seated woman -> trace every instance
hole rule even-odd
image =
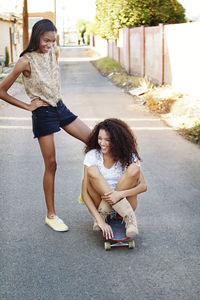
[[[119,119],[111,118],[97,124],[94,128],[90,136],[85,149],[84,170],[84,176],[82,184],[82,198],[95,220],[93,226],[93,230],[102,230],[103,234],[107,239],[113,236],[111,227],[106,223],[106,219],[113,209],[123,218],[126,228],[126,236],[131,237],[138,234],[136,218],[134,212],[137,206],[137,195],[147,190],[146,184],[139,163],[141,159],[138,152],[136,139],[131,129],[126,123]]]

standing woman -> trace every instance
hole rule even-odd
[[[67,231],[68,227],[56,214],[54,204],[54,188],[56,168],[56,158],[54,138],[54,133],[60,131],[61,128],[71,135],[85,143],[86,143],[91,130],[75,115],[66,107],[62,100],[60,89],[60,78],[58,62],[58,52],[55,47],[57,30],[53,23],[48,19],[44,19],[37,22],[33,27],[29,44],[27,48],[21,53],[20,57],[12,71],[0,84],[0,98],[5,101],[15,106],[32,112],[32,119],[34,138],[38,138],[39,143],[45,166],[43,182],[44,191],[47,209],[47,214],[45,221],[51,228],[57,231]],[[7,93],[8,90],[16,80],[22,72],[22,74],[25,90],[31,101],[29,105],[13,97]]]

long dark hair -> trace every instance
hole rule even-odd
[[[35,51],[39,49],[41,35],[45,33],[45,32],[52,31],[57,32],[57,30],[53,22],[48,19],[43,19],[35,23],[32,29],[32,31],[29,43],[27,47],[20,55],[20,57],[23,56],[26,52],[30,52]]]
[[[111,152],[115,162],[120,161],[120,162],[124,168],[132,163],[132,154],[135,153],[138,159],[141,160],[138,150],[136,138],[134,134],[128,124],[123,121],[119,119],[114,118],[110,118],[103,121],[97,124],[92,131],[88,140],[87,144],[85,148],[85,153],[93,149],[101,150],[98,142],[98,137],[100,129],[104,129],[110,135],[111,147]]]

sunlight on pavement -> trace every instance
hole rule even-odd
[[[135,131],[138,130],[143,130],[156,131],[169,130],[173,130],[172,128],[168,127],[131,127],[131,129]],[[15,125],[0,125],[0,129],[32,129],[32,126]],[[95,126],[89,126],[91,129]]]
[[[31,120],[31,117],[0,117],[0,120],[17,120],[21,121],[26,120]]]
[[[99,58],[98,56],[94,57],[63,57],[59,58],[59,62],[77,62],[86,61],[90,61],[95,60]]]
[[[120,119],[128,122],[129,121],[160,121],[160,119],[156,118],[158,119],[150,118],[125,118],[121,117],[116,119]],[[81,118],[81,120],[86,121],[102,121],[106,118]]]
[[[161,130],[159,131],[173,130],[172,128],[165,126],[158,126],[152,127],[144,125],[145,126],[131,126],[131,129],[134,130],[140,130],[157,131]],[[160,119],[158,118],[125,118],[121,117],[119,118],[123,120],[126,122],[133,122],[131,121],[137,122],[141,122],[141,121],[145,122],[145,121],[149,122],[160,121]],[[83,121],[92,129],[96,124],[98,122],[100,122],[104,120],[104,118],[79,118]],[[32,129],[32,126],[30,125],[0,125],[0,129]],[[9,117],[3,116],[5,117],[0,117],[0,120],[13,121],[31,121],[31,117]],[[89,124],[89,122],[91,122],[94,124]]]
[[[121,117],[119,118],[125,121],[160,121],[160,119],[159,118],[155,119],[157,118],[125,118]],[[29,120],[32,118],[30,117],[0,117],[0,120]],[[81,118],[81,117],[79,118],[83,121],[102,121],[105,119],[103,118]]]
[[[25,126],[21,125],[19,126],[13,125],[15,126],[9,125],[2,125],[1,124],[0,129],[32,129],[32,126]]]

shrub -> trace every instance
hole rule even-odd
[[[9,64],[9,53],[7,45],[5,48],[5,66],[8,66]]]
[[[189,140],[197,144],[200,144],[200,123],[197,123],[194,127],[190,128],[181,129],[180,132],[182,134]]]
[[[177,100],[173,99],[169,99],[171,98],[165,99],[155,98],[150,94],[145,97],[146,103],[150,111],[155,112],[161,114],[165,114],[170,112],[172,104]]]

